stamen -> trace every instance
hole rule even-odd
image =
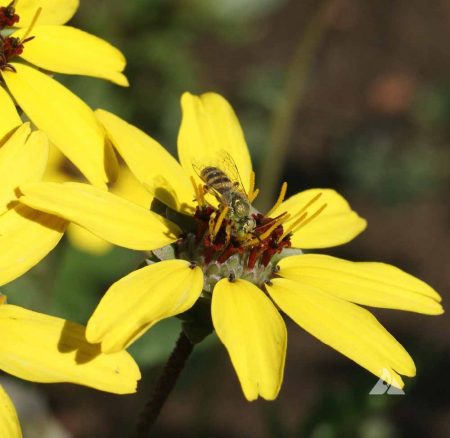
[[[221,212],[215,224],[211,238],[211,239],[213,242],[215,238],[219,231],[224,219],[227,214],[229,210],[229,209],[226,205]]]
[[[38,19],[42,11],[42,7],[39,7],[36,12],[26,32],[21,39],[22,43],[25,42],[25,41],[30,34]]]
[[[205,194],[204,190],[204,186],[203,184],[199,184],[198,187],[199,199],[201,207],[202,205],[203,207],[206,203],[204,195]]]
[[[254,193],[255,187],[255,173],[252,169],[250,176],[250,183],[249,188],[248,195],[249,201],[251,196],[252,197]]]
[[[270,216],[279,206],[283,201],[286,194],[287,188],[287,183],[283,181],[278,198],[274,205],[266,214],[266,216]]]
[[[312,205],[322,196],[322,192],[320,192],[314,197],[301,209],[297,212],[297,215],[302,213],[305,211]]]
[[[295,232],[297,231],[309,223],[319,215],[327,206],[327,204],[324,204],[314,213],[303,222],[299,224],[299,226],[294,230],[291,232]]]
[[[253,191],[252,195],[248,197],[249,202],[251,203],[256,199],[260,192],[260,191],[261,190],[257,189]]]
[[[315,196],[300,209],[296,214],[300,216],[288,227],[286,229],[283,234],[278,241],[282,241],[288,234],[294,232],[298,230],[300,225],[303,226],[303,222],[308,214],[306,210],[318,200],[322,195],[322,191]],[[319,213],[316,213],[307,219],[308,223],[322,211],[320,209]]]
[[[282,235],[278,240],[278,241],[282,241],[288,234],[292,232],[292,230],[298,226],[304,220],[308,214],[307,212],[304,212],[301,216],[296,219],[290,226],[286,228]]]
[[[244,242],[243,246],[251,246],[260,243],[271,235],[272,232],[280,225],[284,222],[289,219],[290,215],[286,212],[285,212],[279,216],[269,223],[273,224],[265,231],[261,234],[256,236],[256,237],[245,242]],[[268,225],[269,224],[265,224],[264,227]]]
[[[280,225],[284,222],[289,219],[290,215],[286,213],[282,215],[276,220],[274,222],[266,231],[259,236],[258,236],[260,240],[264,240],[271,235],[274,230]]]

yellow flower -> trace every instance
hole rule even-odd
[[[102,354],[99,346],[88,343],[85,336],[85,327],[59,318],[35,312],[14,305],[0,304],[0,329],[3,334],[0,349],[0,370],[22,379],[40,383],[68,382],[90,387],[104,391],[119,394],[134,393],[141,376],[137,365],[131,356],[125,351],[112,354]],[[14,407],[8,396],[0,385],[0,437],[21,437],[20,427]],[[0,298],[4,301],[4,296]]]
[[[122,72],[125,66],[125,60],[120,51],[103,40],[80,30],[63,24],[72,17],[78,6],[78,0],[21,0],[14,2],[0,0],[0,96],[0,105],[3,110],[0,125],[0,138],[22,122],[15,106],[15,102],[26,115],[38,128],[46,133],[51,141],[68,157],[93,184],[104,186],[108,179],[105,169],[105,154],[104,135],[91,110],[84,102],[66,88],[39,69],[51,72],[92,76],[106,79],[123,86],[129,85]],[[19,18],[18,22],[11,17]]]
[[[63,217],[116,244],[135,249],[154,250],[149,265],[122,278],[107,291],[88,323],[87,338],[92,342],[100,342],[103,352],[115,352],[127,347],[158,321],[191,310],[184,317],[186,322],[202,313],[199,306],[210,306],[212,323],[218,336],[227,349],[246,398],[252,401],[260,396],[270,400],[277,396],[282,382],[287,338],[286,329],[280,309],[311,334],[379,377],[389,372],[394,386],[403,387],[400,375],[415,376],[415,365],[407,352],[382,326],[372,314],[358,305],[406,310],[427,314],[442,314],[439,295],[428,285],[395,267],[380,263],[356,263],[318,254],[306,254],[290,247],[306,249],[331,247],[350,241],[365,228],[366,222],[356,214],[339,194],[329,189],[314,189],[299,193],[282,202],[286,191],[284,184],[278,200],[270,212],[263,214],[242,201],[246,197],[251,201],[257,196],[249,153],[237,118],[228,102],[217,94],[208,93],[199,97],[186,93],[181,100],[183,115],[178,141],[178,153],[181,165],[151,137],[112,114],[99,110],[96,115],[102,122],[110,139],[133,173],[159,202],[158,211],[171,221],[129,203],[114,195],[86,185],[38,183],[21,186],[23,204]],[[238,186],[227,182],[217,170],[221,159],[232,158],[242,186],[240,208],[236,201],[225,200],[225,193],[238,192]]]
[[[10,282],[24,273],[34,266],[54,248],[63,235],[67,222],[56,216],[46,214],[17,203],[17,187],[21,184],[40,180],[46,167],[48,154],[48,140],[44,133],[38,131],[32,132],[28,123],[20,126],[0,148],[0,245],[2,249],[0,253],[0,285]]]

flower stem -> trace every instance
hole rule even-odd
[[[150,399],[144,407],[140,415],[137,426],[135,436],[137,438],[147,438],[162,409],[180,374],[183,369],[188,358],[192,352],[194,346],[190,341],[182,330],[174,348],[162,372],[157,381]]]

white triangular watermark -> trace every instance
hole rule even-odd
[[[387,369],[383,369],[382,376],[377,382],[369,393],[369,395],[381,395],[385,394],[394,395],[403,395],[406,393],[398,387],[399,385],[395,378]]]

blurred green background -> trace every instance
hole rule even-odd
[[[310,0],[194,0],[174,1],[152,0],[83,0],[72,24],[112,42],[123,51],[128,61],[126,72],[132,86],[126,90],[93,78],[57,77],[93,107],[109,109],[149,133],[174,153],[180,120],[179,97],[186,90],[196,93],[216,91],[225,95],[238,112],[252,155],[259,185],[266,196],[261,202],[269,202],[273,190],[284,180],[288,182],[288,195],[310,187],[335,187],[369,223],[368,230],[350,244],[325,252],[353,260],[375,260],[394,264],[432,284],[446,300],[450,276],[449,263],[449,231],[450,51],[450,2],[446,0],[340,0],[321,2]],[[419,375],[407,382],[404,396],[368,396],[377,379],[289,322],[289,341],[284,383],[277,401],[246,403],[226,353],[215,336],[195,351],[156,425],[155,436],[244,437],[357,437],[450,436],[449,319],[389,311],[375,310],[377,316],[415,358]],[[177,337],[179,322],[175,319],[160,324],[130,349],[144,371],[138,395],[116,396],[69,385],[35,385],[1,377],[18,405],[26,437],[126,437],[151,391],[154,382]],[[74,249],[66,239],[47,259],[25,276],[2,288],[10,302],[85,323],[106,287],[138,265],[138,254],[119,248],[99,257]]]

